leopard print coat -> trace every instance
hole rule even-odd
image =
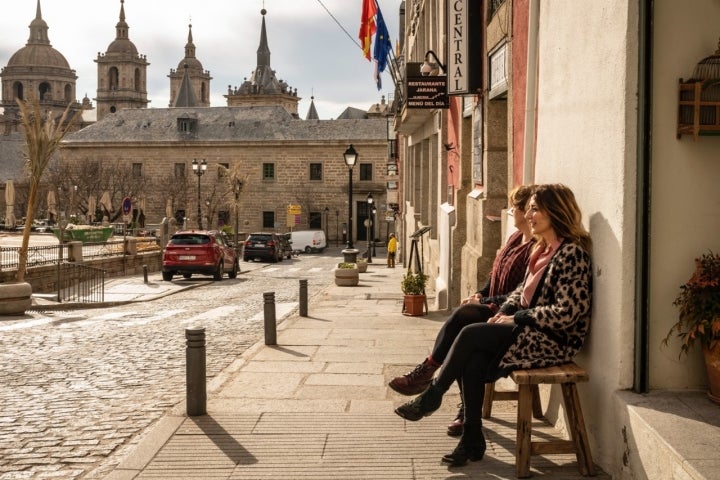
[[[520,309],[520,298],[523,286],[522,284],[510,295],[500,308],[500,312],[514,316],[514,320],[517,325],[515,339],[500,360],[497,373],[502,377],[517,369],[540,368],[566,363],[572,360],[582,346],[590,325],[592,285],[592,269],[590,255],[578,245],[571,243],[564,243],[558,249],[548,265],[535,293],[531,307],[527,309]]]

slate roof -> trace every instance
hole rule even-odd
[[[154,143],[199,141],[238,142],[277,141],[333,141],[348,140],[361,141],[386,140],[387,125],[385,118],[321,120],[303,120],[294,117],[282,107],[268,106],[218,107],[127,109],[108,115],[96,123],[65,137],[64,144],[92,143],[96,144],[126,142]],[[197,124],[193,132],[182,132],[178,127],[179,119],[186,119]]]

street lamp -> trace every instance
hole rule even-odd
[[[207,164],[205,158],[199,163],[197,159],[193,159],[192,163],[192,167],[193,173],[197,175],[198,179],[197,209],[198,211],[198,228],[202,230],[201,204],[201,183],[200,179],[207,169]]]
[[[353,220],[352,213],[353,209],[352,172],[353,168],[357,161],[358,155],[351,143],[343,155],[345,164],[347,165],[349,173],[348,196],[348,234],[347,249],[353,249]]]
[[[206,210],[206,214],[208,215],[207,222],[207,228],[210,229],[212,228],[211,223],[211,212],[210,207],[211,203],[210,198],[206,196],[205,202]]]
[[[239,242],[239,197],[243,187],[243,183],[241,179],[235,178],[233,188],[235,199],[235,250],[239,253],[238,240]]]
[[[324,210],[325,216],[325,233],[326,241],[329,245],[329,208],[326,206]]]
[[[372,193],[368,193],[366,201],[367,201],[367,206],[368,216],[366,220],[367,230],[367,259],[368,263],[372,263],[371,246],[371,230],[372,220],[371,213],[373,206],[373,198]]]
[[[376,218],[376,211],[377,213],[376,207],[373,206],[371,210],[372,215],[371,226],[371,232],[372,244],[371,242],[372,250],[372,256],[376,256],[375,246],[374,239],[375,235],[374,234],[374,222]]]

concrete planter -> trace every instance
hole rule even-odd
[[[359,282],[359,271],[356,264],[355,268],[342,268],[338,267],[335,271],[335,284],[339,286],[357,286]]]
[[[368,263],[366,262],[358,262],[357,265],[359,272],[360,273],[364,273],[366,272],[368,267]]]
[[[31,307],[32,303],[31,297],[32,293],[32,289],[31,284],[24,282],[6,283],[0,284],[0,315],[22,315]]]

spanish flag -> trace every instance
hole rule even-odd
[[[372,37],[376,31],[375,17],[377,10],[376,0],[363,0],[361,16],[361,21],[359,33],[359,37],[364,55],[368,60],[371,60],[371,52],[370,52]]]

